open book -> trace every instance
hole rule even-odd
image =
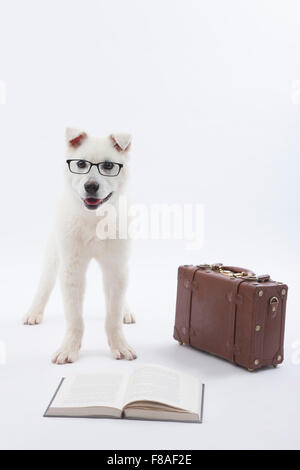
[[[202,422],[204,387],[198,378],[186,375],[174,370],[159,366],[151,365],[145,365],[137,368],[130,374],[114,372],[107,372],[66,377],[62,380],[44,415],[48,417],[52,416],[59,417],[97,417],[128,418],[139,419]]]

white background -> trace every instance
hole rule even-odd
[[[7,352],[0,368],[0,448],[121,448],[197,448],[299,448],[300,425],[299,212],[300,7],[297,1],[109,0],[13,1],[0,3],[0,79],[6,84],[6,103],[0,105],[1,205],[1,304],[0,343]],[[132,189],[135,201],[142,203],[201,203],[205,205],[205,242],[200,250],[188,251],[184,241],[139,241],[134,244],[131,266],[130,300],[137,317],[137,325],[126,326],[126,334],[139,355],[137,363],[154,362],[186,371],[203,378],[206,383],[205,419],[203,425],[105,420],[45,419],[42,414],[61,376],[76,372],[111,370],[132,370],[136,364],[111,359],[103,330],[104,308],[100,274],[92,263],[89,272],[85,306],[86,332],[80,359],[74,365],[58,366],[50,363],[50,357],[59,345],[63,334],[64,321],[58,288],[47,307],[45,323],[36,327],[21,326],[21,319],[30,304],[39,274],[44,244],[52,219],[55,199],[59,191],[64,153],[64,130],[65,126],[79,126],[94,134],[105,135],[113,131],[131,131],[134,136],[132,151]],[[184,347],[180,348],[172,338],[178,264],[220,262],[248,267],[289,284],[286,336],[286,358],[282,367],[251,374],[224,361]]]

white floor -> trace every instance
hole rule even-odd
[[[0,447],[6,449],[164,449],[227,449],[300,448],[300,366],[294,342],[300,339],[296,295],[290,294],[286,338],[286,359],[281,367],[252,373],[206,354],[179,345],[172,339],[176,285],[176,270],[177,260],[169,261],[165,266],[144,260],[143,264],[133,263],[130,297],[137,316],[137,324],[124,326],[129,341],[138,353],[138,360],[132,362],[116,361],[111,357],[103,331],[104,312],[102,295],[99,289],[100,277],[95,266],[91,266],[85,305],[86,330],[80,359],[74,364],[59,366],[51,364],[50,358],[62,339],[64,322],[59,294],[56,290],[48,306],[44,323],[39,326],[29,327],[21,325],[20,319],[31,297],[39,262],[35,260],[21,266],[15,280],[15,269],[6,263],[3,296],[7,311],[2,312],[0,337],[2,348],[6,348],[6,362],[1,356],[0,375]],[[96,372],[108,367],[112,370],[132,370],[135,365],[148,362],[156,363],[176,368],[203,378],[206,388],[203,424],[191,424],[135,421],[43,418],[43,413],[61,377],[67,374],[91,371]],[[17,294],[14,282],[19,286]]]

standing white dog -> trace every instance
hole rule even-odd
[[[58,205],[55,220],[55,227],[48,244],[45,262],[38,288],[31,307],[24,320],[24,324],[31,325],[39,324],[42,320],[44,309],[54,285],[58,271],[61,285],[66,321],[66,333],[62,345],[54,355],[52,361],[57,364],[62,364],[76,361],[80,349],[83,332],[82,306],[85,286],[85,274],[89,261],[94,257],[102,267],[107,312],[105,324],[108,340],[113,356],[117,359],[123,358],[131,360],[136,358],[136,354],[127,343],[123,333],[122,322],[135,323],[134,317],[128,309],[125,299],[128,275],[128,239],[99,239],[96,234],[96,228],[99,221],[94,211],[107,201],[115,207],[118,221],[118,200],[120,196],[126,197],[128,174],[128,165],[131,136],[127,134],[114,134],[104,138],[91,137],[81,130],[66,129],[67,148],[65,170],[65,188]]]

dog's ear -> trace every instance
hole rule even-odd
[[[66,131],[66,138],[67,144],[71,147],[75,148],[79,147],[84,139],[87,138],[87,134],[83,131],[79,129],[71,128],[67,128]]]
[[[115,149],[120,152],[125,152],[129,150],[131,144],[132,138],[131,134],[125,133],[114,133],[109,136]]]

